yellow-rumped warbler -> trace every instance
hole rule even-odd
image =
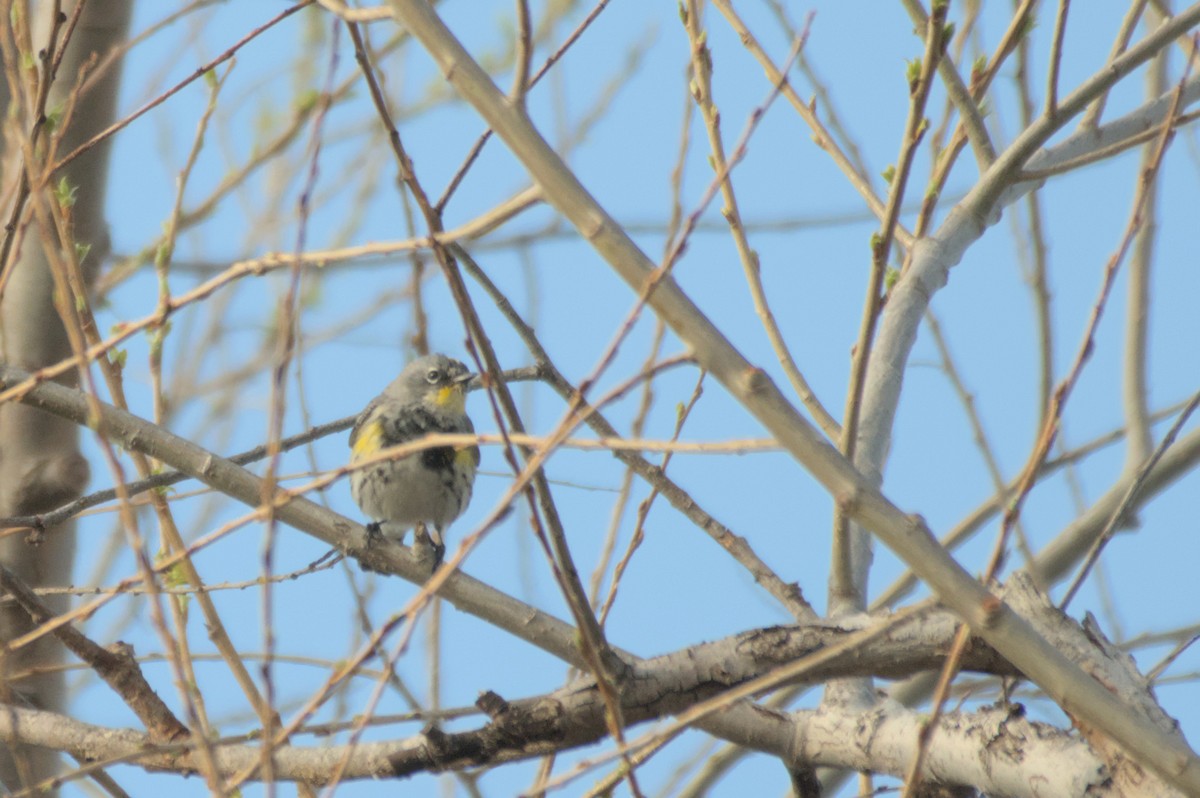
[[[436,567],[445,552],[444,530],[468,505],[480,456],[477,445],[459,447],[443,446],[426,449],[402,458],[383,461],[352,472],[350,481],[353,498],[365,514],[376,521],[367,528],[376,535],[381,531],[381,522],[393,524],[401,541],[407,528],[416,528],[417,542],[432,542]],[[466,384],[472,376],[463,363],[438,353],[413,360],[359,415],[350,434],[351,463],[371,457],[384,448],[417,440],[431,433],[471,433],[475,429],[465,410]]]

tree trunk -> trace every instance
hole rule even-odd
[[[73,240],[61,242],[31,221],[37,196],[30,195],[14,230],[4,233],[17,238],[8,262],[15,261],[0,301],[0,360],[34,371],[72,355],[65,327],[53,302],[53,282],[45,247],[90,245],[84,264],[85,281],[90,281],[108,248],[104,206],[109,145],[105,141],[82,155],[44,185],[31,187],[33,192],[51,192],[61,177],[76,190]],[[88,464],[79,451],[78,426],[33,408],[10,402],[0,406],[0,517],[46,512],[79,495],[88,480]],[[82,70],[92,76],[105,55],[125,40],[131,6],[129,2],[94,2],[87,4],[66,48],[45,107],[48,114],[57,114],[69,104]],[[71,523],[46,529],[36,546],[27,535],[11,534],[0,539],[0,561],[32,586],[69,584],[73,565],[74,529]],[[4,678],[0,700],[38,708],[59,709],[64,702],[62,673],[20,674],[59,662],[61,648],[53,637],[44,637],[0,659],[0,671]],[[57,151],[60,158],[113,122],[120,65],[111,65],[76,101]],[[12,74],[4,83],[3,99],[7,117],[4,183],[6,197],[21,180],[32,124],[36,119],[35,96],[27,90],[14,98]],[[58,754],[40,749],[13,747],[0,750],[0,778],[8,789],[28,786],[55,773]],[[56,53],[61,43],[50,44],[51,29],[60,40],[70,25],[52,25],[51,13],[57,4],[37,3],[32,28],[32,63],[39,65],[43,81],[49,64],[38,55]],[[0,606],[0,634],[5,642],[30,630],[30,620],[23,610],[13,605]],[[8,52],[25,55],[18,25],[5,25]],[[35,172],[40,172],[50,132],[45,130],[37,142]],[[59,612],[67,606],[65,597],[47,597],[47,602]],[[62,377],[65,384],[78,385],[78,373],[72,369]],[[67,21],[74,12],[74,3],[63,4]],[[6,221],[12,217],[12,202],[2,210]]]

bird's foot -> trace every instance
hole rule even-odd
[[[445,546],[440,531],[435,529],[431,530],[424,524],[419,524],[416,528],[414,535],[413,550],[414,555],[423,563],[428,562],[431,575],[442,563],[445,552]]]
[[[366,534],[363,549],[364,552],[368,552],[372,549],[377,547],[388,539],[384,532],[382,522],[378,521],[373,521],[365,525]],[[359,560],[360,567],[365,571],[373,573],[382,573],[379,569],[373,567],[367,563],[365,559],[360,557]]]

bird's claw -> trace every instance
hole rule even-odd
[[[445,546],[440,535],[431,535],[428,529],[423,525],[419,525],[415,531],[413,546],[414,555],[423,562],[428,561],[430,565],[430,574],[436,571],[443,561],[445,550]]]
[[[411,549],[414,557],[423,564],[428,563],[430,575],[442,564],[446,548],[439,532],[432,533],[421,523],[416,529]],[[364,548],[368,550],[391,538],[383,532],[383,522],[374,521],[365,525],[366,537]],[[365,570],[375,570],[363,564]]]

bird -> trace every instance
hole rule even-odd
[[[445,550],[445,530],[468,507],[481,455],[477,445],[431,447],[400,458],[380,460],[350,472],[351,494],[361,510],[373,521],[367,525],[369,537],[382,536],[386,523],[389,536],[402,543],[407,529],[414,528],[414,547],[432,545],[434,569],[441,563]],[[386,448],[415,441],[433,433],[474,433],[474,427],[465,409],[466,386],[473,375],[463,363],[443,354],[433,354],[411,360],[394,380],[359,413],[349,437],[351,466],[373,457]]]

